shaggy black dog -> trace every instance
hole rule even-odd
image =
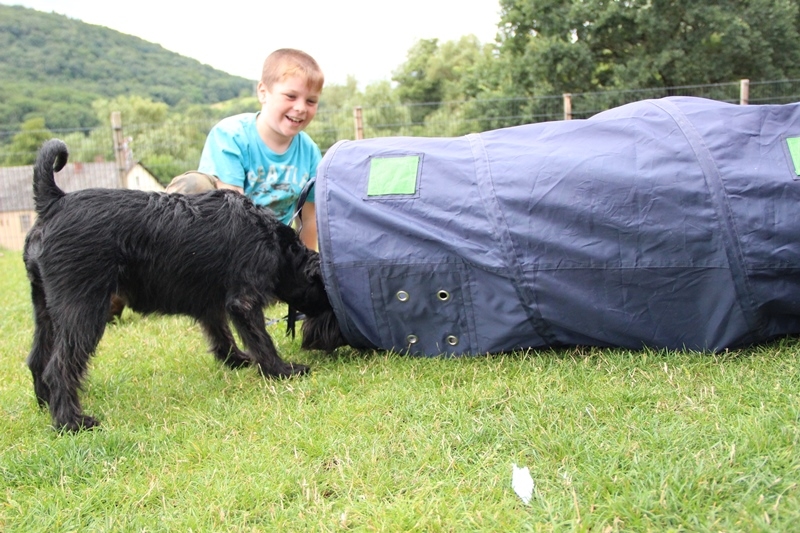
[[[103,334],[110,310],[112,293],[120,296],[133,310],[143,313],[185,314],[198,320],[217,359],[234,368],[255,363],[264,376],[284,377],[306,373],[307,366],[283,362],[265,328],[263,308],[279,299],[307,316],[313,330],[315,321],[332,331],[304,344],[311,347],[332,349],[338,329],[319,273],[319,255],[303,246],[295,231],[235,191],[218,190],[200,195],[183,195],[116,189],[88,189],[66,194],[55,184],[54,173],[65,166],[69,153],[64,142],[55,139],[44,143],[35,162],[33,187],[37,219],[26,239],[23,256],[31,286],[35,320],[33,345],[27,362],[32,374],[38,404],[48,404],[55,427],[72,431],[97,426],[97,420],[83,413],[78,394],[90,358]],[[233,323],[247,351],[239,350],[227,323]]]

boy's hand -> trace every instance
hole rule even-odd
[[[218,189],[227,189],[234,190],[241,194],[244,194],[243,188],[236,186],[230,185],[218,179],[215,180],[217,190]]]
[[[300,240],[304,243],[307,248],[317,251],[317,229],[315,211],[315,204],[313,203],[306,202],[301,209],[302,225],[300,233]]]

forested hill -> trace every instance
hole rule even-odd
[[[90,103],[96,99],[136,94],[174,106],[180,103],[215,103],[253,92],[254,81],[225,73],[194,60],[169,51],[158,45],[103,27],[89,24],[54,13],[45,13],[27,8],[0,4],[0,131],[13,131],[27,118],[35,115],[45,117],[47,127],[52,129],[96,126],[97,120]]]

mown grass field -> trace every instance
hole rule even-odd
[[[19,252],[0,255],[0,409],[0,530],[5,531],[645,531],[799,531],[800,520],[800,341],[788,340],[720,355],[595,349],[550,350],[460,359],[422,359],[387,353],[360,353],[346,348],[333,355],[304,352],[276,326],[270,328],[285,358],[313,365],[310,376],[285,381],[263,380],[254,369],[226,370],[207,353],[200,330],[187,318],[145,317],[127,311],[120,322],[109,327],[93,361],[83,396],[85,410],[101,419],[103,429],[74,435],[54,432],[47,412],[37,409],[26,361],[33,326],[27,284]],[[526,506],[511,488],[512,463],[529,467],[535,483],[533,499]],[[284,310],[270,309],[267,315],[278,318]]]

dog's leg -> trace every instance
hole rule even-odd
[[[50,391],[43,379],[42,375],[51,357],[53,348],[53,325],[46,304],[46,297],[37,268],[35,266],[29,269],[29,274],[31,281],[31,290],[34,313],[35,326],[32,347],[27,360],[27,364],[32,374],[35,393],[38,405],[42,408],[49,401]]]
[[[226,365],[231,368],[239,368],[243,366],[251,365],[254,361],[250,358],[236,346],[233,336],[227,324],[227,316],[224,311],[214,314],[214,316],[205,317],[199,321],[209,343],[211,351],[217,359]]]
[[[85,371],[88,363],[89,355],[82,349],[73,350],[63,345],[62,340],[58,339],[55,351],[45,370],[44,379],[50,384],[51,394],[49,404],[53,424],[58,430],[76,431],[93,428],[99,424],[95,418],[83,413],[78,394]]]
[[[78,305],[78,298],[67,299],[51,305],[54,336],[54,347],[51,358],[44,370],[43,378],[50,391],[49,406],[54,426],[60,430],[75,431],[92,428],[98,425],[98,421],[93,417],[83,413],[79,398],[82,381],[87,369],[89,359],[103,335],[107,317],[107,304],[110,295],[103,291],[98,298],[86,298],[87,305]],[[95,305],[88,305],[95,301]]]
[[[280,358],[270,336],[267,332],[261,304],[243,296],[228,299],[226,307],[230,317],[248,351],[254,359],[263,375],[278,377],[287,377],[304,374],[309,371],[309,367],[299,364],[287,363]]]

